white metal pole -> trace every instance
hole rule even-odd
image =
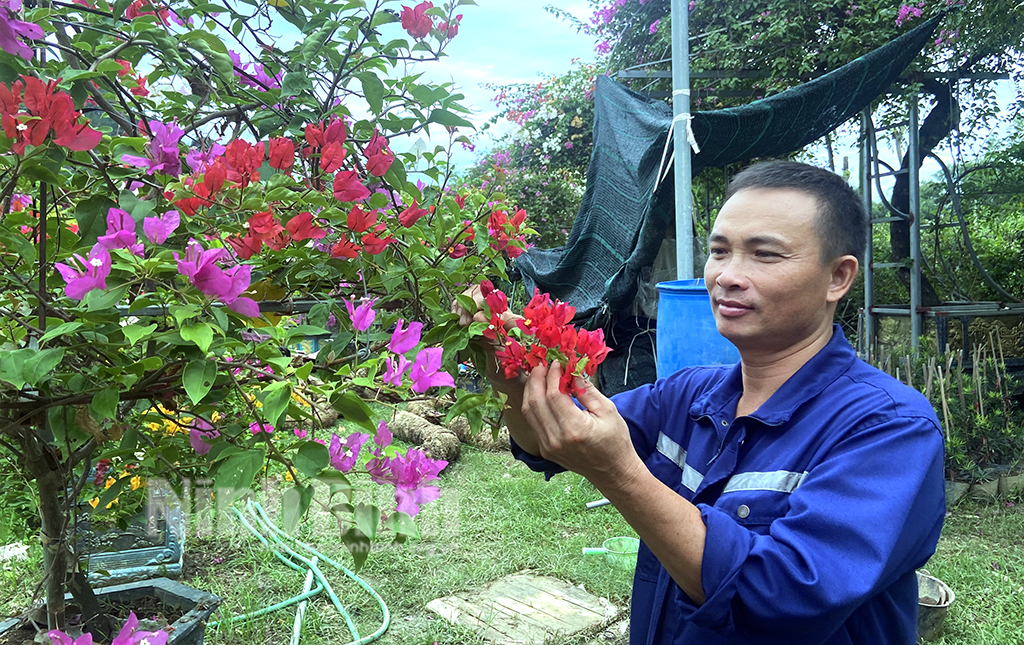
[[[671,8],[672,22],[673,125],[675,206],[677,279],[693,279],[694,273],[690,144],[688,138],[690,111],[690,94],[688,29],[688,0],[672,0]]]

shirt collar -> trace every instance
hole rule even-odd
[[[819,394],[846,370],[856,359],[856,354],[847,341],[839,325],[834,324],[832,336],[828,343],[793,375],[755,412],[749,416],[771,426],[780,425],[788,421],[799,407]],[[740,364],[736,364],[726,373],[725,377],[694,402],[690,409],[690,415],[694,418],[705,416],[721,416],[723,412],[733,416],[738,397],[742,392],[742,373]]]

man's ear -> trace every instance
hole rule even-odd
[[[848,292],[856,278],[859,268],[859,263],[855,256],[849,255],[845,255],[837,258],[830,263],[831,271],[831,277],[826,298],[827,303],[836,303]]]

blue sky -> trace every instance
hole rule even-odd
[[[588,62],[594,59],[594,38],[577,32],[570,24],[545,11],[544,6],[552,4],[581,18],[589,17],[591,11],[586,1],[532,0],[477,0],[480,5],[459,7],[463,17],[458,35],[446,49],[448,57],[438,62],[421,66],[425,77],[436,82],[453,81],[466,97],[462,104],[474,110],[474,114],[469,120],[479,127],[496,113],[492,99],[494,92],[483,87],[486,83],[505,84],[523,82],[536,82],[540,77],[567,71],[576,57]],[[456,154],[456,162],[461,165],[472,162],[474,154],[460,150]]]

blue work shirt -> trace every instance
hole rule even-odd
[[[734,418],[742,387],[740,366],[686,368],[660,381],[612,398],[629,428],[636,451],[656,478],[698,507],[707,529],[701,575],[706,601],[699,607],[687,596],[644,544],[640,547],[632,597],[630,643],[693,645],[773,643],[789,645],[815,644],[914,645],[916,641],[918,591],[915,572],[934,553],[944,517],[943,436],[932,406],[921,394],[858,359],[837,326],[830,342],[751,415]],[[517,457],[548,476],[563,469],[554,463],[535,458],[513,445]]]

